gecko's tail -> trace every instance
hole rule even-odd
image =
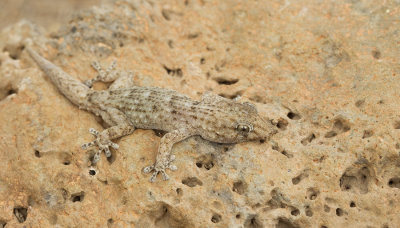
[[[90,91],[90,89],[82,83],[71,76],[58,67],[41,56],[38,53],[28,46],[25,48],[32,58],[45,73],[49,77],[53,83],[63,95],[67,97],[71,102],[81,107],[87,107],[87,96]]]

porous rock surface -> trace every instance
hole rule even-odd
[[[122,1],[110,6],[98,6],[76,14],[59,32],[49,35],[42,29],[26,21],[4,28],[0,36],[0,227],[297,227],[399,227],[400,223],[400,114],[400,44],[400,1],[232,1],[177,0],[173,1]],[[25,38],[31,38],[37,51],[75,77],[83,81],[96,75],[90,64],[94,59],[106,66],[116,59],[120,70],[134,71],[137,85],[171,88],[198,100],[205,90],[230,98],[241,96],[241,100],[253,102],[263,116],[271,119],[280,132],[266,142],[251,142],[232,145],[219,144],[192,137],[174,146],[178,170],[170,173],[170,181],[148,182],[149,175],[142,172],[142,168],[154,161],[161,134],[150,130],[139,130],[116,141],[121,147],[108,159],[104,158],[95,166],[91,166],[90,160],[96,150],[82,151],[80,145],[93,139],[87,130],[92,127],[102,129],[101,122],[91,114],[77,108],[62,96],[23,50]],[[108,85],[97,83],[94,89],[104,89]]]

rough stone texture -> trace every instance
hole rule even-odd
[[[224,1],[216,2],[187,0],[183,1],[148,1],[118,2],[112,7],[96,7],[78,14],[58,32],[50,37],[41,29],[26,22],[7,27],[0,35],[0,210],[0,226],[15,227],[301,227],[399,227],[400,221],[398,214],[400,202],[400,82],[400,38],[400,1]],[[273,119],[280,131],[268,143],[253,142],[234,145],[219,145],[194,136],[176,145],[173,150],[178,171],[171,173],[171,181],[151,183],[141,169],[155,159],[160,134],[149,130],[139,130],[117,141],[121,148],[108,160],[104,159],[95,167],[90,167],[90,158],[96,151],[83,151],[79,146],[93,138],[88,132],[89,127],[102,128],[93,115],[75,107],[60,94],[23,50],[22,41],[28,37],[33,38],[36,50],[71,74],[82,80],[93,77],[95,73],[90,64],[94,59],[106,64],[117,58],[119,69],[134,70],[137,85],[170,88],[197,99],[206,90],[231,98],[238,96],[255,103],[262,114]],[[99,82],[96,89],[107,87]]]
[[[58,30],[62,24],[67,23],[72,14],[80,9],[88,8],[96,4],[111,2],[116,0],[64,0],[60,1],[48,0],[37,0],[33,1],[21,0],[1,0],[0,15],[0,30],[9,25],[17,22],[22,19],[25,19],[39,24],[47,29],[47,31],[53,32]]]

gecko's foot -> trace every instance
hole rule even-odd
[[[93,87],[93,83],[97,80],[93,79],[90,79],[83,82],[83,85],[84,83],[87,87],[92,88]]]
[[[155,182],[156,178],[159,173],[161,174],[164,181],[169,180],[169,177],[166,172],[166,169],[169,169],[173,171],[177,170],[177,168],[176,166],[171,164],[172,160],[174,160],[174,156],[172,155],[167,165],[159,164],[148,166],[143,169],[144,173],[153,173],[151,177],[150,178],[150,182]]]
[[[88,143],[83,144],[81,148],[86,149],[93,146],[98,146],[99,148],[98,152],[94,155],[92,163],[95,164],[100,160],[100,155],[103,150],[106,156],[107,157],[111,157],[111,154],[110,147],[117,149],[119,148],[118,144],[114,143],[110,140],[109,141],[108,137],[103,135],[96,130],[90,127],[89,132],[92,134],[97,138],[93,141]]]
[[[107,82],[113,81],[118,77],[116,69],[115,71],[116,65],[116,61],[113,61],[109,67],[105,70],[100,66],[99,62],[95,61],[93,63],[92,61],[92,66],[98,73],[99,74],[95,77],[91,79],[84,81],[84,83],[87,87],[92,88],[93,84],[94,83],[98,81]]]

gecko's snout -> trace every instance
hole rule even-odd
[[[275,125],[272,124],[271,121],[264,119],[260,117],[254,129],[255,136],[254,139],[257,139],[263,142],[268,141],[270,138],[272,136],[278,132],[278,131]]]

